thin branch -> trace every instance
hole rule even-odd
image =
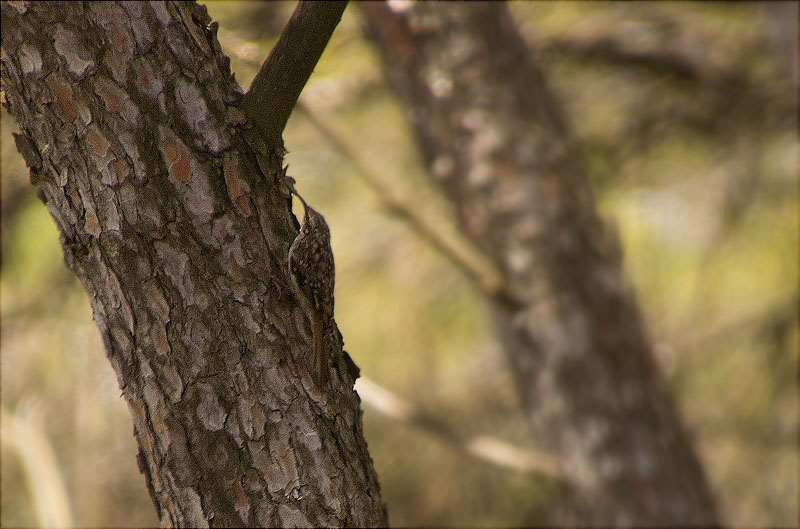
[[[406,221],[410,227],[468,275],[483,292],[492,297],[514,300],[502,273],[493,261],[471,242],[456,233],[444,233],[437,225],[422,214],[419,208],[415,208],[410,200],[400,195],[363,156],[360,149],[356,147],[327,120],[301,100],[296,106],[332,145],[353,164],[363,181],[374,190],[385,209],[392,214]]]
[[[517,471],[540,474],[550,479],[563,480],[563,476],[558,459],[546,454],[532,451],[514,446],[494,438],[484,436],[468,438],[461,435],[442,422],[365,377],[361,377],[356,382],[355,388],[364,403],[384,415],[419,428],[466,453],[500,467]]]
[[[670,50],[645,50],[637,49],[609,35],[604,35],[591,38],[580,38],[560,36],[556,38],[542,39],[539,44],[540,54],[553,53],[593,62],[602,61],[615,65],[642,68],[658,74],[670,74],[681,80],[692,82],[699,82],[708,77],[707,73],[689,57]]]
[[[670,81],[687,84],[697,98],[697,90],[710,91],[713,98],[723,100],[708,110],[708,117],[704,119],[691,119],[693,114],[684,112],[664,117],[685,121],[691,126],[717,132],[716,126],[720,120],[720,115],[728,115],[732,106],[757,109],[762,115],[760,122],[785,122],[786,116],[794,116],[793,98],[776,97],[774,90],[765,89],[769,84],[754,77],[752,72],[741,69],[740,60],[744,52],[734,53],[727,51],[721,54],[725,59],[710,60],[701,45],[668,45],[657,40],[653,43],[643,43],[618,30],[613,24],[601,24],[594,30],[583,29],[579,34],[553,37],[528,37],[530,41],[540,54],[580,61],[594,65],[603,64],[614,67],[628,68],[658,76],[659,81]],[[676,43],[689,40],[689,35],[684,32],[671,38],[671,42]],[[749,46],[751,52],[762,44],[753,41]]]
[[[325,48],[347,5],[347,1],[325,2],[314,2],[302,0],[298,5],[277,42],[256,76],[242,102],[242,107],[255,124],[268,139],[278,142],[290,114],[301,92]]]

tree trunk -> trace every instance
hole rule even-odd
[[[363,438],[358,396],[337,344],[333,361],[337,373],[326,389],[315,386],[309,370],[312,348],[310,325],[288,275],[287,253],[298,227],[281,179],[282,149],[279,138],[267,142],[252,124],[251,116],[238,108],[242,94],[219,47],[215,28],[203,7],[188,2],[2,3],[2,76],[4,103],[23,131],[15,140],[30,169],[31,180],[59,228],[66,263],[87,291],[108,356],[132,415],[139,448],[138,461],[164,526],[374,526],[387,524],[377,478]]]
[[[506,284],[489,295],[495,324],[538,441],[560,458],[570,487],[561,507],[560,522],[581,524],[646,525],[708,524],[716,522],[715,506],[703,472],[653,356],[633,294],[623,279],[621,251],[616,236],[600,221],[576,144],[569,134],[564,117],[503,3],[462,3],[457,7],[435,3],[418,3],[394,11],[385,4],[362,4],[370,34],[384,56],[388,81],[404,103],[428,170],[456,207],[462,230],[498,264]]]

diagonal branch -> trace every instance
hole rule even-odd
[[[391,186],[379,172],[370,165],[358,149],[325,118],[302,101],[298,101],[297,107],[316,129],[332,144],[335,149],[352,163],[364,182],[375,191],[376,195],[388,212],[406,221],[411,228],[437,250],[467,274],[484,293],[501,298],[513,299],[502,272],[480,249],[457,233],[444,233],[404,196]]]
[[[279,39],[253,81],[249,90],[242,101],[242,107],[267,139],[278,141],[290,114],[301,92],[326,46],[347,4],[347,1],[323,2],[300,1]]]
[[[539,474],[550,479],[561,481],[565,479],[558,458],[543,452],[535,452],[528,449],[517,447],[494,438],[485,436],[473,437],[466,437],[455,431],[446,424],[367,378],[361,377],[356,382],[356,389],[363,402],[383,415],[414,426],[439,439],[479,459],[486,461],[499,467],[527,473]]]

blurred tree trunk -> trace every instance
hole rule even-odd
[[[506,284],[490,295],[494,321],[538,441],[563,460],[563,470],[570,486],[560,507],[559,521],[578,524],[651,525],[711,524],[716,522],[715,505],[703,472],[653,356],[634,297],[623,277],[621,252],[616,234],[606,228],[599,218],[577,146],[568,131],[563,114],[519,34],[505,4],[479,2],[454,6],[437,3],[410,4],[394,12],[387,4],[362,4],[369,32],[383,55],[388,81],[405,105],[419,146],[430,173],[455,205],[463,231],[501,268]]]
[[[306,367],[311,355],[311,329],[287,275],[287,251],[298,230],[281,178],[280,118],[272,126],[274,141],[252,127],[253,117],[237,108],[243,96],[219,47],[215,29],[204,8],[194,3],[94,2],[90,3],[2,2],[2,78],[4,103],[23,131],[15,140],[30,169],[31,180],[59,228],[66,263],[88,292],[95,319],[132,416],[139,448],[138,461],[164,526],[374,526],[387,524],[378,484],[362,433],[359,401],[340,355],[333,360],[339,374],[325,390],[315,387]]]

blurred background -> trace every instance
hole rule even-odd
[[[635,285],[653,344],[718,498],[724,523],[739,526],[796,526],[798,509],[798,270],[797,3],[512,3],[509,7],[582,141],[600,210],[620,230],[628,279]],[[362,375],[465,439],[490,437],[522,452],[535,449],[482,298],[465,276],[400,219],[390,216],[363,172],[446,227],[455,225],[450,209],[424,173],[401,107],[384,82],[378,54],[363,37],[359,9],[349,6],[285,130],[286,159],[304,197],[324,213],[331,227],[336,264],[336,319]],[[13,120],[2,111],[1,399],[2,476],[1,525],[154,526],[159,524],[136,462],[132,423],[94,325],[85,292],[64,266],[55,226],[35,194],[12,138]],[[547,510],[554,489],[522,468],[489,462],[429,431],[386,414],[388,397],[371,386],[373,406],[365,405],[365,432],[393,525],[531,525]],[[209,14],[220,23],[219,38],[242,87],[246,89],[294,8],[294,3],[209,2]]]

